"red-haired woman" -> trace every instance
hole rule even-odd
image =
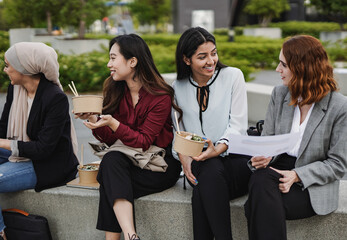
[[[249,239],[279,240],[286,239],[286,219],[300,219],[310,217],[314,215],[327,215],[338,208],[339,180],[345,175],[347,164],[347,99],[341,94],[336,92],[337,84],[333,77],[333,69],[329,63],[327,54],[322,45],[316,38],[305,35],[299,35],[291,38],[284,43],[279,56],[280,63],[276,69],[280,74],[284,85],[275,87],[269,104],[262,135],[275,135],[293,132],[299,132],[300,136],[295,147],[288,152],[272,158],[260,157],[252,157],[251,162],[254,172],[251,177],[249,187],[249,198],[245,205],[245,212],[248,222]]]

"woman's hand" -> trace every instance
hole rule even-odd
[[[94,122],[83,122],[85,126],[89,128],[90,129],[94,129],[105,126],[109,126],[113,131],[116,131],[117,130],[120,123],[119,122],[119,121],[114,118],[110,115],[101,115],[99,121],[92,123]]]
[[[190,182],[194,185],[197,185],[198,183],[197,179],[196,178],[192,173],[191,168],[191,164],[193,160],[191,157],[180,154],[179,153],[179,158],[182,165],[183,170],[185,175]]]
[[[78,118],[84,120],[88,120],[88,121],[93,123],[97,122],[97,115],[93,113],[78,113],[74,114],[74,118],[76,119]],[[75,113],[73,111],[71,112]]]
[[[255,156],[251,158],[252,166],[256,168],[256,169],[265,168],[267,165],[268,167],[269,162],[271,161],[272,157],[256,156]]]
[[[282,193],[288,193],[293,183],[298,182],[300,182],[300,180],[296,172],[293,170],[287,171],[289,170],[280,170],[270,167],[273,170],[277,172],[283,176],[283,177],[278,180],[282,183],[279,184],[279,188]]]
[[[219,156],[221,153],[227,150],[227,145],[223,144],[219,144],[216,146],[214,146],[214,145],[210,139],[207,139],[206,141],[208,144],[208,146],[206,150],[202,152],[199,156],[195,157],[193,157],[194,160],[199,161],[204,161],[204,160]]]

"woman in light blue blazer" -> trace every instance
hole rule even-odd
[[[333,77],[333,69],[328,60],[327,54],[322,45],[316,38],[305,35],[299,35],[291,38],[284,43],[279,56],[279,64],[275,70],[279,72],[284,85],[275,87],[267,111],[264,128],[262,135],[275,135],[296,132],[301,133],[295,147],[286,153],[273,157],[254,157],[250,160],[254,171],[251,177],[249,187],[249,197],[245,205],[245,212],[248,222],[249,239],[281,240],[286,238],[286,219],[300,219],[310,217],[314,215],[326,215],[337,209],[339,193],[339,180],[344,176],[347,166],[347,99],[341,94],[336,92],[337,84]]]

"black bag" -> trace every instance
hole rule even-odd
[[[256,127],[252,126],[247,130],[247,134],[250,136],[260,136],[262,132],[264,123],[264,120],[260,120],[256,123]]]
[[[49,227],[48,222],[46,218],[41,216],[33,215],[18,209],[6,209],[2,211],[5,225],[6,226],[5,231],[6,237],[10,240],[52,240],[52,238]]]

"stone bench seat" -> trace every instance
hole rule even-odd
[[[2,208],[19,208],[34,214],[45,216],[48,220],[54,240],[87,240],[104,239],[104,233],[95,229],[97,217],[98,202],[99,194],[97,190],[83,189],[63,186],[56,188],[50,189],[37,193],[32,190],[28,190],[15,193],[0,194],[0,200]],[[137,229],[143,240],[159,240],[163,239],[172,240],[193,240],[192,229],[191,196],[192,192],[191,188],[187,183],[187,190],[183,190],[183,182],[182,177],[174,187],[163,192],[143,197],[135,201],[135,209]],[[303,220],[287,221],[288,233],[288,239],[296,240],[305,239],[322,239],[326,240],[347,239],[347,181],[342,180],[340,188],[340,193],[339,206],[338,210],[331,214],[326,216],[317,216]],[[243,205],[248,197],[244,196],[230,202],[233,234],[234,239],[239,240],[248,239],[246,222]]]

